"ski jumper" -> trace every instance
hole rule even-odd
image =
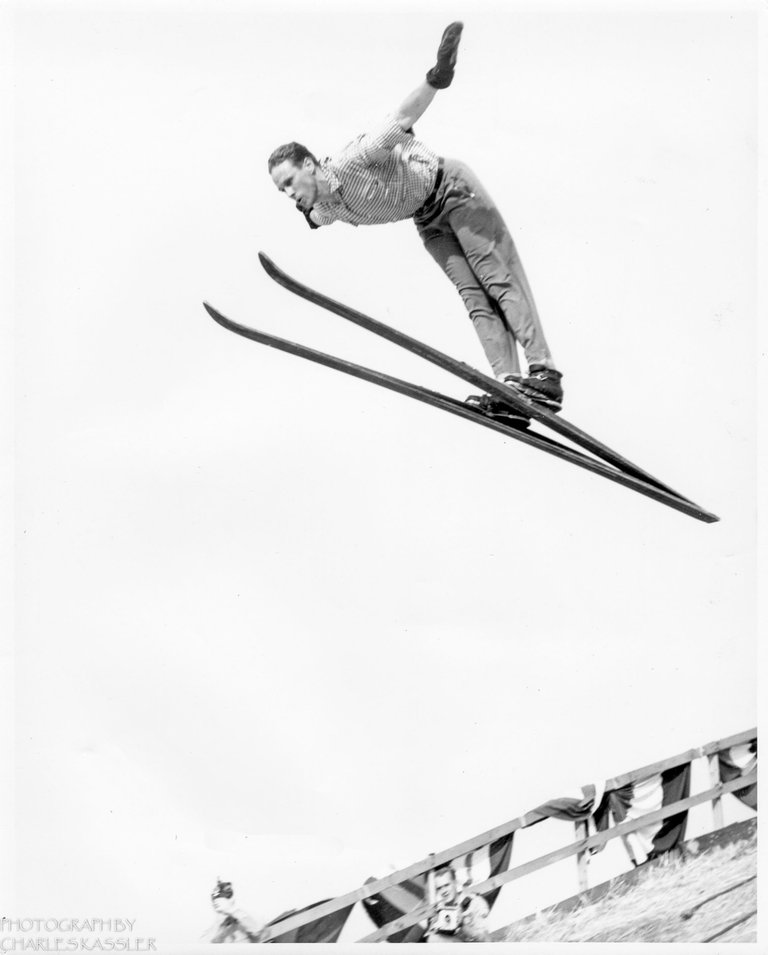
[[[320,226],[340,221],[356,226],[389,223],[412,218],[427,249],[459,291],[496,378],[521,374],[517,344],[521,345],[528,363],[554,368],[530,287],[509,231],[493,201],[473,172],[463,162],[440,158],[409,131],[404,131],[394,118],[377,130],[357,137],[338,154],[320,161],[320,167],[331,187],[331,198],[316,202],[308,217],[311,225]]]

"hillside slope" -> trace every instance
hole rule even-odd
[[[757,941],[757,850],[756,819],[746,825],[740,824],[734,833],[735,841],[704,848],[697,840],[687,844],[685,853],[679,858],[658,860],[600,887],[580,898],[548,909],[494,933],[494,941],[525,942],[696,942],[715,941],[748,943]]]

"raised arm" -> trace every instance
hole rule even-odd
[[[403,130],[409,130],[421,117],[431,103],[437,93],[437,89],[429,85],[425,80],[401,103],[395,115],[396,120]]]
[[[398,124],[405,130],[410,129],[419,120],[434,98],[436,90],[448,88],[453,80],[458,48],[463,28],[463,22],[453,22],[443,32],[437,55],[435,66],[429,70],[423,82],[402,102],[395,115]]]

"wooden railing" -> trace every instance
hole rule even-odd
[[[704,802],[720,797],[724,794],[750,785],[757,780],[756,771],[747,776],[719,785],[699,794],[676,802],[639,818],[618,825],[608,830],[578,841],[502,873],[472,887],[472,893],[483,894],[571,856],[605,844],[612,839],[623,836]],[[424,905],[359,940],[365,942],[380,941],[424,919],[429,912],[429,905]]]
[[[510,869],[472,887],[472,892],[483,894],[571,856],[576,856],[581,891],[586,889],[586,861],[591,850],[691,808],[707,802],[712,802],[714,829],[723,828],[721,798],[725,794],[746,788],[756,782],[756,771],[725,783],[719,781],[717,754],[733,746],[749,743],[758,736],[755,728],[699,747],[607,780],[605,790],[614,790],[704,757],[709,759],[711,788],[591,836],[587,836],[586,823],[576,822],[577,841]],[[266,929],[261,941],[268,941],[396,885],[437,868],[518,830],[537,824],[552,817],[535,811],[518,817],[380,879],[368,883],[350,892],[288,918]],[[381,941],[425,919],[430,911],[426,903],[359,940],[363,942]]]

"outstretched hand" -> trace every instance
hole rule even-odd
[[[426,73],[426,82],[435,89],[444,89],[449,87],[454,77],[454,72],[457,59],[458,48],[463,29],[463,22],[457,21],[450,24],[443,33],[437,54],[436,65]]]

